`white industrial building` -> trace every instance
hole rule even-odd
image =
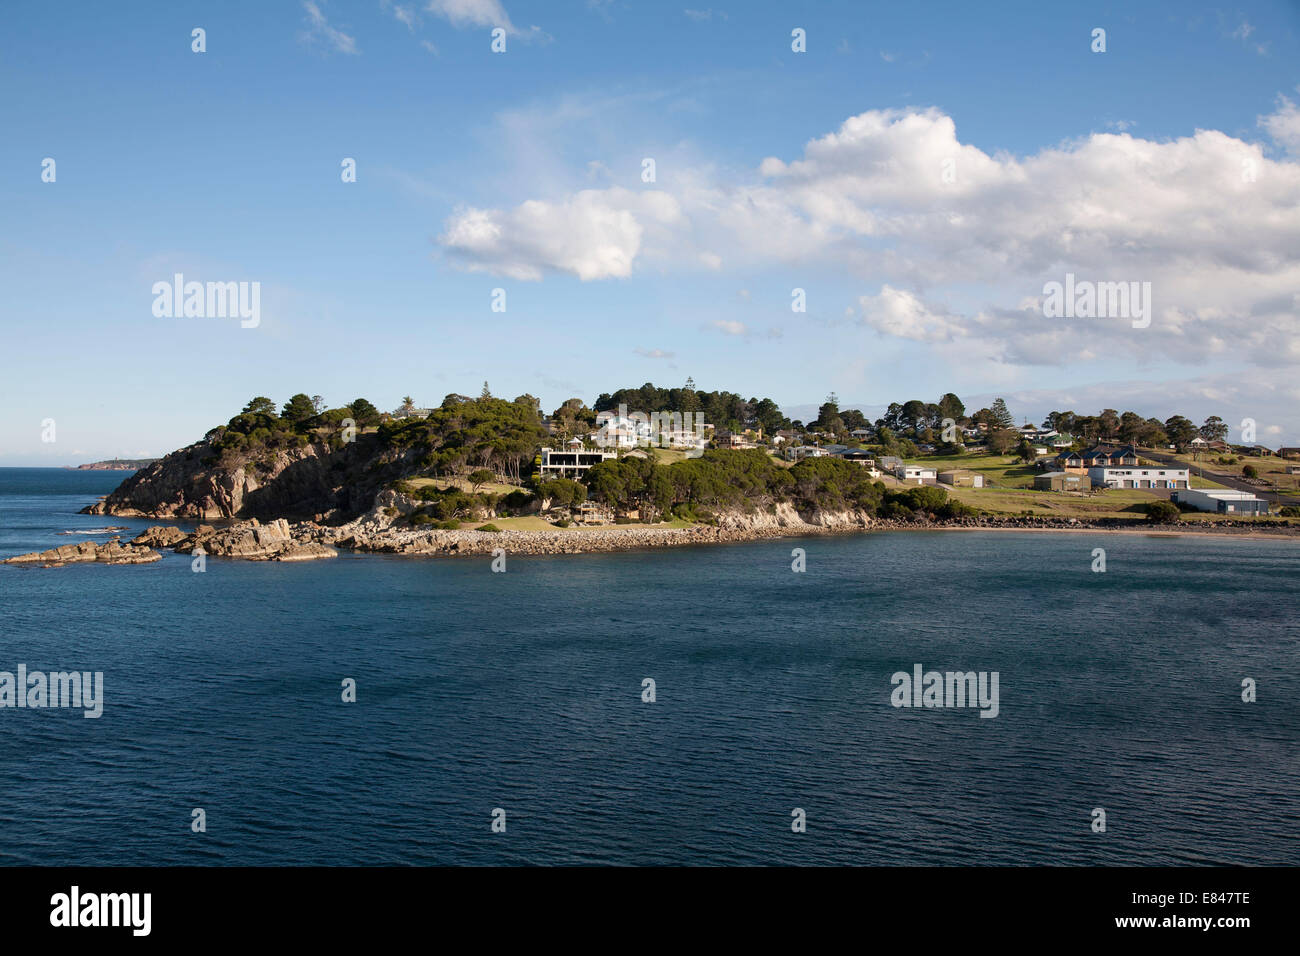
[[[1263,515],[1268,514],[1268,502],[1246,491],[1223,489],[1210,489],[1200,490],[1186,489],[1177,492],[1171,496],[1174,501],[1191,506],[1202,511],[1230,514]]]

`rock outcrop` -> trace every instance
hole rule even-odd
[[[159,553],[149,548],[121,544],[120,539],[116,537],[102,544],[88,541],[52,549],[15,556],[5,560],[5,564],[41,564],[51,568],[74,563],[101,563],[111,565],[140,564],[156,562],[162,557]]]
[[[287,520],[279,519],[263,524],[254,519],[219,530],[203,525],[194,533],[175,543],[173,548],[179,553],[202,553],[206,555],[251,560],[299,561],[338,556],[338,551],[313,538],[318,526],[308,523],[297,536]],[[169,532],[180,529],[150,529],[150,532]]]
[[[411,449],[391,449],[381,446],[374,434],[366,434],[343,446],[320,442],[263,452],[255,460],[224,452],[209,439],[176,451],[131,475],[101,501],[83,510],[88,514],[214,521],[236,518],[275,518],[348,520],[369,511],[381,489],[415,468],[409,457],[419,454]]]

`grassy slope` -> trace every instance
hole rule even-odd
[[[1235,464],[1227,465],[1217,463],[1216,459],[1219,455],[1203,455],[1199,462],[1194,462],[1190,454],[1174,456],[1189,465],[1196,464],[1208,472],[1224,474],[1241,477],[1243,465],[1252,465],[1256,468],[1261,478],[1271,483],[1276,481],[1278,488],[1283,491],[1300,489],[1300,475],[1286,475],[1285,470],[1287,465],[1300,464],[1300,462],[1284,460],[1276,457],[1256,457],[1248,456],[1240,457]],[[1214,485],[1210,479],[1205,487],[1226,487],[1221,485]],[[1198,484],[1193,487],[1203,487]]]
[[[907,462],[933,468],[938,472],[953,470],[966,470],[985,475],[987,484],[1001,488],[1032,488],[1032,478],[1038,473],[1033,465],[1025,465],[1010,455],[971,454],[945,457],[924,457]]]

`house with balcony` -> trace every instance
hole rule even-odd
[[[618,457],[615,452],[600,450],[588,450],[581,447],[580,440],[573,439],[579,443],[579,447],[571,447],[564,450],[558,450],[547,447],[542,447],[538,466],[539,474],[543,479],[560,477],[580,480],[593,465]]]

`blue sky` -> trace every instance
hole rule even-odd
[[[1300,5],[1295,2],[1054,4],[704,3],[288,0],[281,2],[21,5],[0,13],[0,316],[7,415],[0,421],[0,465],[71,464],[103,457],[165,454],[231,417],[252,395],[322,394],[332,406],[362,395],[390,409],[406,394],[433,405],[449,392],[539,395],[545,408],[652,380],[771,397],[798,418],[830,392],[864,408],[955,391],[971,404],[1003,394],[1018,418],[1061,408],[1257,419],[1261,442],[1300,445],[1297,314],[1300,264]],[[1099,281],[1152,281],[1155,317],[1145,330],[1114,319],[1068,324],[1045,318],[1037,302],[1045,281],[1070,272]],[[178,271],[191,281],[260,281],[261,322],[154,316],[152,285]],[[357,183],[340,182],[342,158],[356,159]],[[492,27],[506,29],[506,52],[491,52]],[[807,52],[791,51],[791,29],[806,30]],[[791,312],[792,289],[805,289],[807,312]],[[206,30],[206,53],[191,52],[193,28]],[[506,290],[506,312],[490,311],[494,288]],[[44,158],[56,160],[56,182],[41,182]],[[656,182],[641,181],[645,157],[655,159]],[[1106,30],[1106,52],[1090,49],[1096,27]],[[56,442],[42,442],[44,420],[56,421]]]

